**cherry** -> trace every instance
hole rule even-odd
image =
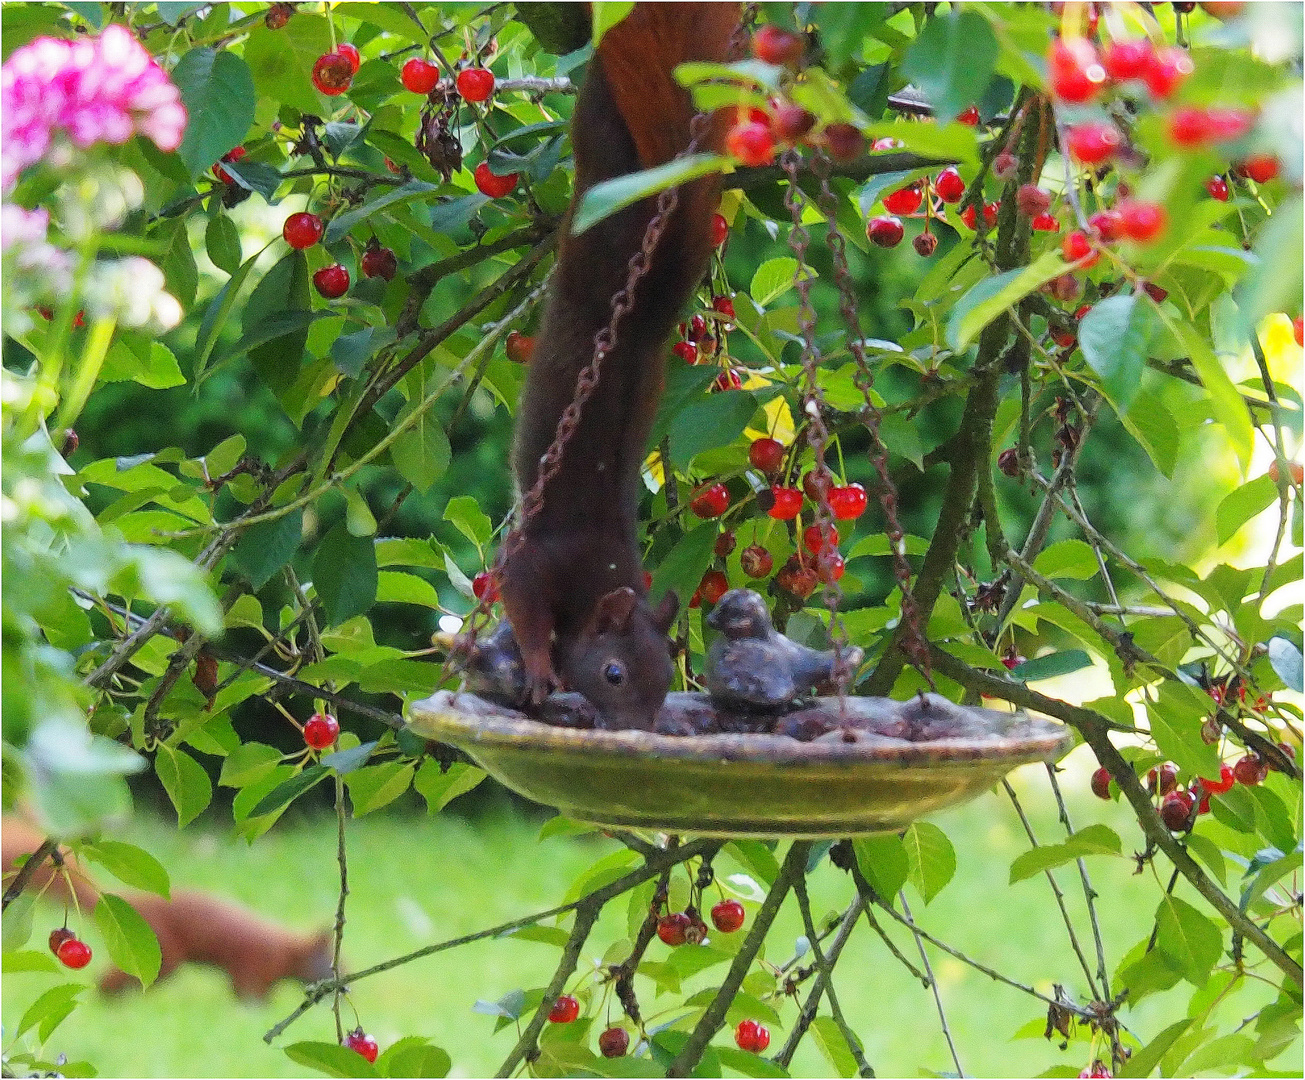
[[[1065,349],[1072,348],[1077,342],[1077,332],[1075,328],[1071,327],[1053,327],[1051,334],[1053,340],[1058,347]]]
[[[677,342],[672,348],[673,352],[686,363],[691,364],[696,364],[698,360],[698,348],[693,344],[686,341]]]
[[[1136,241],[1145,243],[1154,239],[1164,231],[1167,223],[1167,214],[1163,207],[1158,204],[1127,200],[1118,204],[1117,210],[1120,216],[1120,227],[1123,234]]]
[[[805,600],[814,590],[818,582],[815,570],[802,564],[795,555],[790,558],[776,576],[776,584],[799,600]]]
[[[439,70],[436,65],[420,58],[412,58],[403,65],[400,75],[401,81],[404,87],[411,92],[422,94],[429,94],[435,87],[439,80]]]
[[[598,1046],[601,1053],[604,1057],[611,1058],[622,1057],[627,1053],[629,1045],[629,1033],[622,1027],[610,1027],[601,1032],[598,1038]]]
[[[791,520],[800,512],[802,504],[802,494],[796,487],[772,486],[771,491],[774,502],[766,514],[777,520]]]
[[[904,228],[900,219],[891,215],[873,217],[868,221],[866,230],[868,239],[880,247],[891,248],[900,243],[904,235]]]
[[[1031,227],[1034,231],[1057,232],[1060,230],[1060,223],[1057,218],[1049,214],[1045,213],[1032,218]]]
[[[846,123],[835,123],[826,125],[824,133],[829,152],[834,159],[840,161],[849,161],[861,155],[865,148],[865,138],[856,126]]]
[[[722,372],[715,380],[713,384],[713,389],[717,391],[736,390],[742,388],[742,381],[739,373],[731,368]]]
[[[1020,654],[1013,643],[1007,649],[1001,658],[1002,665],[1008,670],[1013,670],[1026,662],[1027,658]]]
[[[496,79],[493,73],[486,68],[467,68],[459,73],[456,80],[456,88],[463,99],[469,102],[482,102],[488,99],[494,91]]]
[[[1212,134],[1208,115],[1205,109],[1192,106],[1184,106],[1175,110],[1168,119],[1168,136],[1175,145],[1182,147],[1198,147],[1210,140]]]
[[[510,173],[503,175],[497,175],[492,172],[487,162],[482,162],[476,166],[473,175],[473,179],[478,190],[490,198],[498,198],[508,195],[515,187],[518,180],[518,173]]]
[[[477,600],[486,599],[491,603],[496,602],[499,598],[499,590],[494,586],[492,574],[487,570],[483,570],[475,575],[472,581],[472,591]]]
[[[1196,4],[1196,0],[1176,0],[1170,4],[1176,14],[1189,14],[1195,10]]]
[[[1166,290],[1152,282],[1142,282],[1143,289],[1152,300],[1158,304],[1164,301],[1168,294]]]
[[[709,934],[706,924],[694,914],[690,919],[689,926],[685,929],[686,944],[697,945],[703,943]]]
[[[825,548],[825,536],[824,532],[819,524],[812,524],[805,529],[803,535],[803,542],[807,550],[814,554],[818,553]],[[829,529],[830,546],[837,548],[840,538],[837,528],[830,524]]]
[[[1067,234],[1062,241],[1062,256],[1066,262],[1077,264],[1077,268],[1086,269],[1094,265],[1099,259],[1099,254],[1092,245],[1091,241],[1087,235],[1081,231],[1076,230]]]
[[[340,729],[338,721],[332,714],[323,713],[315,713],[305,723],[303,729],[303,737],[306,744],[313,749],[324,749],[334,744],[338,737]]]
[[[815,115],[801,106],[789,103],[781,105],[776,109],[772,123],[772,127],[777,137],[786,142],[794,143],[803,140],[815,125],[817,119]]]
[[[1154,97],[1161,99],[1168,98],[1178,86],[1194,69],[1193,62],[1184,49],[1174,46],[1167,46],[1153,52],[1148,58],[1142,77]]]
[[[1109,770],[1104,767],[1100,767],[1093,772],[1090,783],[1092,793],[1102,800],[1109,800],[1111,796],[1109,789],[1111,778]]]
[[[688,340],[696,343],[703,340],[709,336],[707,333],[707,322],[705,317],[701,314],[695,314],[688,324],[686,336]],[[682,328],[685,324],[681,324]]]
[[[829,505],[834,517],[840,520],[850,520],[860,517],[867,509],[868,499],[864,487],[857,482],[849,485],[831,488],[828,498]]]
[[[312,70],[312,80],[314,85],[320,92],[329,96],[336,96],[342,94],[349,88],[355,68],[351,58],[336,51],[324,54],[317,59]]]
[[[1089,225],[1103,243],[1112,243],[1122,235],[1122,218],[1118,211],[1112,209],[1095,213],[1089,217]]]
[[[535,345],[535,338],[513,330],[507,335],[505,343],[505,351],[508,359],[514,362],[524,364],[529,362],[532,356]]]
[[[712,302],[712,307],[714,311],[728,319],[734,319],[736,316],[734,303],[731,297],[723,295],[718,295],[713,297]]]
[[[753,466],[765,473],[773,473],[778,471],[783,462],[784,456],[784,446],[779,441],[772,438],[762,438],[753,441],[749,448],[749,460]]]
[[[830,548],[820,552],[816,560],[819,578],[827,583],[831,583],[838,580],[843,576],[845,569],[845,561],[837,550]]]
[[[936,236],[929,232],[922,232],[913,239],[912,244],[917,254],[923,257],[930,257],[936,250],[938,242]]]
[[[1074,274],[1068,273],[1057,276],[1045,284],[1042,289],[1055,299],[1062,302],[1069,302],[1075,299],[1081,294],[1082,285]]]
[[[693,495],[690,502],[690,509],[696,516],[706,519],[717,517],[725,513],[729,506],[730,502],[728,490],[723,483],[716,482],[699,488]]]
[[[1190,793],[1175,791],[1165,796],[1160,806],[1160,815],[1166,827],[1173,832],[1180,832],[1189,830],[1191,825],[1190,819],[1192,810],[1195,805],[1195,800]]]
[[[294,14],[294,5],[286,2],[277,2],[270,5],[264,17],[264,21],[267,28],[273,30],[280,30],[288,23],[290,16]]]
[[[958,122],[970,126],[977,126],[980,122],[981,117],[978,108],[972,105],[958,114],[954,119]]]
[[[397,259],[393,250],[386,247],[368,247],[361,258],[361,269],[366,278],[380,277],[388,281],[392,280],[397,272]]]
[[[882,201],[885,208],[892,214],[910,214],[918,209],[922,201],[922,181],[897,190],[885,196]]]
[[[1005,183],[1015,178],[1018,171],[1018,162],[1014,155],[1008,151],[1004,150],[997,155],[992,164],[993,175],[998,181]]]
[[[562,1024],[571,1023],[579,1017],[580,1007],[579,1001],[573,995],[565,994],[558,997],[554,1003],[548,1015],[548,1020],[553,1023]]]
[[[244,147],[238,145],[222,156],[221,161],[234,163],[243,159],[247,153]],[[230,184],[234,182],[230,174],[218,164],[213,166],[213,172],[216,178],[224,183]]]
[[[346,268],[337,263],[323,268],[315,272],[312,279],[315,287],[321,296],[328,299],[334,299],[343,295],[348,290],[350,283],[350,277]]]
[[[48,944],[51,952],[57,955],[61,946],[68,941],[75,940],[76,936],[75,932],[65,926],[51,931],[48,940]]]
[[[1016,195],[1017,208],[1022,215],[1031,218],[1044,214],[1049,210],[1051,203],[1051,198],[1050,194],[1034,184],[1025,184],[1018,189]]]
[[[726,150],[745,165],[754,166],[769,164],[774,158],[776,143],[768,125],[750,121],[746,123],[737,124],[728,131],[726,138]]]
[[[996,223],[998,218],[1000,202],[986,203],[983,208],[983,215],[985,227],[991,229]],[[961,220],[971,229],[976,229],[976,208],[970,204],[961,213]]]
[[[729,225],[726,219],[718,213],[713,216],[711,223],[711,237],[713,246],[718,247],[724,244],[728,236],[729,230]]]
[[[1104,122],[1089,122],[1069,128],[1066,134],[1066,139],[1071,156],[1082,164],[1097,165],[1107,161],[1117,150],[1121,142],[1121,137],[1117,128],[1112,124]]]
[[[1177,779],[1178,771],[1177,766],[1172,763],[1166,762],[1159,766],[1159,769],[1150,769],[1147,780],[1149,790],[1154,794],[1158,791],[1161,796],[1165,796],[1177,790]]]
[[[744,1051],[756,1054],[762,1053],[768,1046],[770,1042],[770,1035],[766,1027],[755,1020],[748,1019],[740,1022],[737,1026],[735,1032],[735,1041],[737,1046]]]
[[[1206,180],[1205,184],[1205,188],[1207,192],[1212,198],[1222,202],[1227,202],[1229,198],[1229,187],[1223,176],[1215,175]]]
[[[1103,58],[1103,65],[1109,77],[1120,82],[1143,77],[1153,55],[1154,49],[1148,37],[1131,41],[1114,41],[1107,49]]]
[[[345,1036],[344,1047],[354,1051],[370,1063],[375,1063],[379,1052],[378,1043],[374,1038],[364,1032],[362,1028],[358,1027]]]
[[[1227,141],[1239,138],[1249,132],[1254,123],[1255,117],[1253,113],[1247,110],[1231,108],[1212,107],[1206,111],[1205,119],[1210,138],[1218,142]]]
[[[1258,184],[1264,184],[1276,177],[1279,172],[1279,163],[1277,157],[1271,154],[1260,154],[1249,158],[1242,162],[1240,167],[1243,174],[1253,180]]]
[[[324,236],[325,226],[321,218],[316,214],[305,212],[298,212],[287,217],[283,225],[283,238],[293,249],[302,250],[317,244]]]
[[[1299,487],[1305,479],[1305,464],[1298,462],[1288,462],[1288,475],[1290,483]],[[1268,476],[1275,485],[1279,483],[1281,472],[1276,459],[1269,464],[1267,472]],[[1298,346],[1302,344],[1305,328],[1299,316],[1293,323],[1294,336]]]
[[[658,937],[665,943],[672,946],[683,945],[687,939],[687,932],[693,923],[687,914],[680,912],[665,914],[658,920],[657,931]]]
[[[773,557],[767,549],[759,544],[755,543],[743,549],[740,555],[740,565],[746,575],[752,578],[760,578],[768,576],[773,568]]]
[[[58,959],[67,967],[74,969],[81,969],[89,963],[92,957],[91,947],[74,936],[61,942],[55,951]]]
[[[1293,328],[1294,338],[1298,346],[1305,346],[1305,319],[1301,316],[1297,316],[1293,321]]]
[[[1018,478],[1020,471],[1018,449],[1011,447],[1000,452],[997,459],[997,467],[1003,474],[1013,478]]]
[[[834,478],[828,468],[818,470],[811,470],[804,474],[801,481],[803,490],[811,501],[818,504],[828,499],[828,495],[834,486]]]
[[[766,63],[777,65],[796,65],[803,55],[804,41],[801,35],[773,25],[764,25],[756,30],[752,38],[751,46],[754,57]]]
[[[1232,770],[1236,782],[1248,786],[1255,786],[1263,782],[1267,776],[1268,768],[1264,761],[1256,754],[1247,754],[1234,763]]]
[[[1207,14],[1222,21],[1230,20],[1239,17],[1247,5],[1241,0],[1202,0],[1201,6],[1203,11]]]
[[[1237,781],[1233,769],[1226,763],[1221,763],[1220,770],[1220,779],[1216,781],[1201,777],[1200,782],[1205,790],[1212,794],[1223,794],[1230,790]]]
[[[713,546],[713,551],[718,557],[725,558],[734,550],[737,541],[734,532],[728,530],[724,530],[718,535]]]
[[[358,49],[353,45],[349,43],[341,43],[336,46],[335,51],[338,55],[342,56],[349,62],[351,75],[357,73],[359,69],[361,61],[360,55]]]
[[[1082,1070],[1078,1075],[1081,1080],[1110,1080],[1112,1074],[1108,1067],[1099,1059],[1095,1059],[1089,1067]]]
[[[713,925],[722,933],[732,933],[738,930],[743,924],[745,920],[745,910],[743,906],[738,900],[730,898],[723,900],[712,907],[710,914]]]
[[[725,574],[718,570],[708,570],[702,577],[697,591],[702,601],[711,604],[717,603],[724,594],[728,591],[729,585]]]
[[[957,169],[949,166],[940,173],[933,181],[934,190],[942,201],[949,204],[959,203],[965,192],[965,184]]]

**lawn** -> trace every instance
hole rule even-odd
[[[456,815],[375,814],[349,823],[350,887],[346,956],[355,968],[555,904],[582,869],[617,845],[601,837],[537,839],[540,821],[501,811],[469,821]],[[106,1077],[297,1076],[305,1071],[260,1037],[300,1001],[296,987],[283,983],[264,1006],[239,1004],[218,972],[189,967],[155,989],[107,1000],[93,993],[51,1038],[46,1052],[93,1062]],[[1003,791],[936,817],[957,848],[956,878],[928,906],[908,887],[911,909],[926,929],[1005,974],[1048,993],[1055,982],[1077,994],[1083,981],[1045,878],[1007,885],[1009,861],[1028,847],[1021,825]],[[492,1035],[492,1018],[472,1012],[474,1001],[545,983],[558,955],[551,945],[491,940],[443,953],[357,983],[350,995],[364,1025],[384,1046],[403,1035],[424,1034],[452,1054],[455,1076],[490,1076],[511,1047],[511,1030]],[[314,929],[332,918],[337,890],[333,819],[305,817],[286,822],[251,847],[228,837],[217,820],[179,832],[165,822],[140,816],[127,835],[161,857],[175,884],[223,892],[287,924]],[[880,940],[862,924],[849,944],[835,976],[840,1000],[880,1077],[953,1070],[931,995],[894,960]],[[967,1075],[1033,1075],[1056,1063],[1081,1068],[1088,1052],[1081,1042],[1063,1053],[1041,1038],[1011,1039],[1017,1030],[1043,1013],[1037,1002],[930,948],[950,1029]],[[1154,910],[1160,890],[1150,869],[1138,877],[1129,858],[1091,860],[1109,966],[1146,931],[1140,912]],[[1067,762],[1063,782],[1076,826],[1104,820],[1123,836],[1126,854],[1139,840],[1130,812],[1086,795],[1089,758],[1079,749]],[[1044,771],[1033,765],[1016,774],[1013,781],[1043,843],[1059,839]],[[1144,1041],[1183,1013],[1188,992],[1181,986],[1123,1014]],[[4,1030],[13,1031],[22,1010],[50,983],[49,975],[10,975],[4,980]],[[816,916],[847,905],[849,880],[826,861],[811,877],[810,888]],[[802,927],[795,906],[788,903],[768,942],[771,961],[786,959]],[[1081,888],[1071,868],[1058,874],[1085,950],[1093,949]],[[293,1026],[281,1042],[333,1037],[329,1010],[321,1006]],[[584,955],[591,960],[624,932],[625,904],[607,912]],[[803,1044],[793,1075],[827,1076],[830,1069],[814,1045]],[[1264,995],[1249,987],[1230,1006],[1238,1017],[1250,1014]],[[651,983],[636,983],[646,1014],[658,1011]],[[919,956],[908,934],[891,934],[913,962]],[[778,1005],[786,1024],[796,1015],[795,1003]],[[739,869],[723,856],[717,870],[729,874]],[[720,976],[716,967],[698,980]]]

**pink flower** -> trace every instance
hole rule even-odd
[[[122,145],[137,133],[152,139],[161,150],[173,151],[182,143],[187,117],[176,86],[126,28],[110,24],[99,37],[72,42],[44,37],[16,51],[0,71],[0,186],[10,191],[20,172],[46,155],[55,132],[62,132],[83,150],[99,142]]]

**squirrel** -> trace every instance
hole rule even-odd
[[[707,176],[684,185],[646,273],[634,289],[631,309],[619,323],[616,346],[603,358],[598,383],[562,456],[559,470],[543,490],[543,507],[523,528],[523,543],[502,569],[501,597],[523,658],[529,698],[537,705],[559,685],[579,692],[599,708],[605,727],[650,729],[674,675],[667,633],[678,610],[678,597],[670,591],[654,609],[648,602],[636,534],[641,463],[664,383],[664,345],[683,305],[706,270],[712,249],[711,225],[719,197],[719,181]],[[690,94],[674,80],[674,67],[685,61],[723,61],[742,10],[737,3],[640,3],[601,39],[577,100],[571,127],[576,170],[574,202],[564,221],[554,285],[542,320],[518,413],[513,463],[520,492],[531,490],[562,415],[573,398],[579,373],[592,359],[595,335],[611,322],[611,298],[626,282],[629,261],[640,249],[658,199],[646,197],[578,235],[570,235],[571,216],[585,192],[600,182],[668,162],[688,146],[694,109]],[[709,125],[702,150],[718,148],[724,132],[722,115]]]

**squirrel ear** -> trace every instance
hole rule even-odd
[[[668,590],[653,612],[653,623],[661,633],[667,634],[678,612],[679,604],[678,594],[673,590]]]
[[[621,633],[626,630],[630,617],[638,603],[638,597],[630,587],[623,586],[604,595],[598,602],[591,616],[586,632],[586,636],[594,636],[609,632]]]

